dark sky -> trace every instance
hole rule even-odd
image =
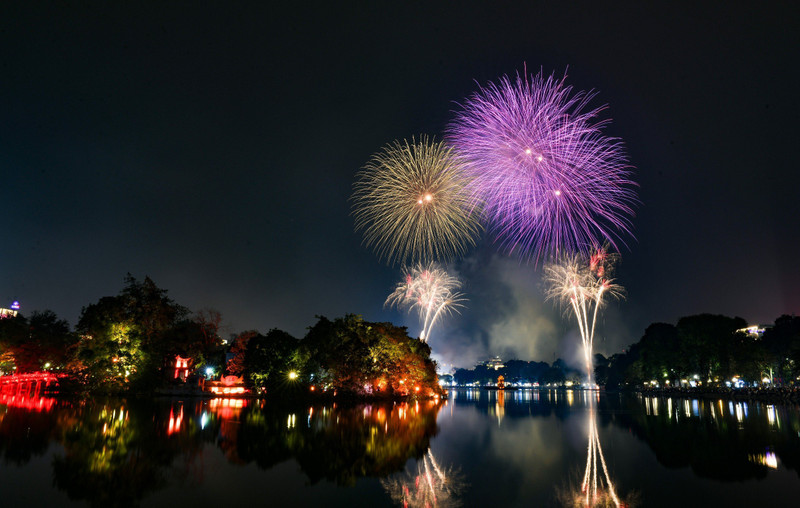
[[[354,176],[372,154],[390,141],[425,134],[441,137],[459,101],[487,82],[526,68],[564,74],[575,89],[598,91],[594,105],[608,104],[609,134],[624,139],[640,188],[634,235],[617,273],[628,298],[608,306],[598,332],[597,349],[608,355],[639,339],[647,324],[705,312],[740,316],[753,323],[769,323],[782,314],[800,312],[800,178],[795,155],[798,146],[800,18],[790,2],[659,2],[530,2],[357,2],[319,2],[255,2],[251,4],[134,2],[81,3],[4,2],[0,10],[0,202],[4,214],[0,247],[0,307],[19,299],[23,313],[48,308],[75,324],[83,306],[120,291],[127,271],[140,279],[148,274],[178,302],[194,310],[209,307],[222,311],[229,332],[279,327],[301,337],[318,315],[362,314],[367,320],[401,323],[415,336],[421,327],[416,319],[382,306],[401,272],[378,261],[353,230],[349,199]],[[468,307],[433,330],[430,343],[442,362],[469,365],[489,354],[552,361],[555,355],[569,358],[576,342],[574,327],[551,302],[543,302],[540,269],[496,253],[490,238],[450,268],[465,279]]]

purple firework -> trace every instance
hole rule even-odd
[[[550,75],[519,76],[513,82],[505,75],[498,84],[488,83],[465,102],[448,129],[450,140],[466,162],[465,170],[472,181],[470,192],[477,205],[482,207],[496,237],[506,250],[536,261],[544,254],[557,254],[562,251],[587,252],[606,241],[614,245],[631,233],[632,207],[637,201],[629,165],[621,140],[601,135],[601,130],[609,121],[597,119],[604,106],[589,110],[588,105],[595,92],[572,92],[572,87]]]

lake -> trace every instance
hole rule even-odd
[[[290,405],[265,400],[209,399],[101,399],[86,401],[26,395],[0,395],[0,497],[7,506],[347,506],[585,506],[586,498],[602,506],[794,506],[800,493],[800,411],[798,407],[714,400],[699,400],[571,390],[492,391],[474,389],[453,391],[445,403]]]

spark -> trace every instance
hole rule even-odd
[[[619,255],[608,252],[607,247],[601,247],[587,258],[577,254],[563,255],[560,261],[549,263],[544,266],[544,275],[547,286],[546,298],[560,301],[576,318],[581,336],[585,363],[589,386],[593,385],[592,351],[597,317],[606,297],[620,298],[624,295],[622,286],[616,284],[611,276]]]
[[[603,135],[602,130],[610,121],[597,119],[606,106],[590,109],[587,104],[596,96],[594,92],[576,92],[552,75],[545,77],[541,72],[535,75],[518,75],[514,81],[505,76],[496,84],[491,82],[465,101],[448,128],[449,139],[464,159],[470,197],[483,207],[483,212],[497,240],[505,250],[536,261],[545,256],[574,251],[585,252],[593,245],[607,242],[614,246],[632,232],[633,207],[637,202],[629,164],[621,140]]]
[[[373,249],[381,260],[385,259],[388,264],[436,260],[445,261],[453,259],[473,246],[481,230],[477,209],[471,205],[466,189],[468,181],[460,160],[450,146],[422,135],[419,141],[394,141],[375,154],[357,175],[352,198],[355,229],[363,232],[365,245]]]
[[[395,286],[395,290],[386,298],[385,306],[395,306],[417,312],[423,324],[420,340],[427,342],[431,329],[439,318],[452,312],[457,312],[457,308],[463,306],[462,302],[466,300],[462,293],[457,292],[461,287],[461,281],[435,263],[423,264],[419,263],[413,267],[405,267],[403,280]]]

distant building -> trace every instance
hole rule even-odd
[[[18,301],[14,301],[9,308],[0,308],[0,319],[5,318],[13,317],[17,316],[20,305]]]
[[[504,368],[505,366],[502,360],[498,355],[490,359],[479,363],[476,367],[484,366],[488,369],[498,370]]]
[[[760,324],[756,325],[751,325],[745,328],[739,329],[738,328],[737,333],[743,333],[753,338],[760,339],[763,335],[766,330],[772,327],[771,325],[763,325]]]

